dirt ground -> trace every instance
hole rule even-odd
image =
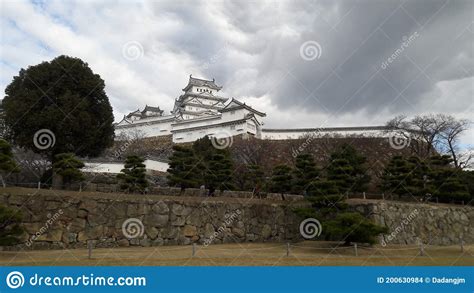
[[[423,256],[418,246],[392,245],[385,247],[378,246],[370,247],[358,247],[356,257],[354,247],[339,246],[333,243],[315,242],[303,242],[290,245],[289,253],[287,257],[287,245],[275,243],[257,243],[212,245],[207,247],[199,245],[195,246],[195,252],[193,257],[193,246],[128,247],[124,248],[102,248],[93,250],[91,259],[88,258],[88,249],[73,249],[38,251],[0,251],[0,265],[5,266],[72,266],[76,265],[105,266],[250,266],[393,266],[474,266],[474,245],[466,245],[463,252],[460,246],[425,246]]]

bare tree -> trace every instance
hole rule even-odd
[[[465,131],[469,129],[471,122],[465,119],[457,119],[451,115],[439,114],[428,114],[426,115],[419,115],[409,120],[403,115],[395,117],[386,124],[390,132],[395,132],[411,140],[410,146],[413,152],[420,157],[426,157],[436,152],[448,154],[453,158],[455,167],[460,168],[466,167],[472,156],[472,152],[462,152],[460,146],[460,138]]]
[[[464,119],[458,120],[451,116],[447,115],[443,115],[442,117],[444,124],[443,130],[441,132],[442,142],[441,146],[444,152],[450,154],[453,160],[453,162],[456,168],[463,168],[467,166],[472,158],[472,149],[465,152],[462,151],[460,145],[460,138],[464,132],[468,130],[471,124],[470,120]]]

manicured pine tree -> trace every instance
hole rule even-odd
[[[468,202],[470,201],[471,203],[474,202],[474,171],[464,170],[462,170],[460,176],[461,182],[467,186],[468,192],[470,196],[470,198]]]
[[[377,235],[388,233],[387,227],[377,225],[363,215],[357,212],[351,211],[343,196],[339,195],[326,195],[324,196],[317,196],[308,198],[312,204],[312,208],[300,208],[295,211],[304,218],[317,218],[322,224],[322,234],[318,240],[339,241],[344,241],[344,245],[348,245],[352,242],[375,244]]]
[[[271,186],[270,188],[271,192],[279,193],[283,194],[284,193],[290,192],[292,187],[292,180],[291,171],[292,171],[290,167],[286,165],[277,165],[273,170],[272,176],[271,179]]]
[[[388,228],[384,226],[380,226],[374,223],[361,214],[356,212],[345,211],[337,214],[333,219],[326,222],[325,229],[326,227],[325,236],[327,240],[331,240],[344,241],[344,245],[349,245],[352,243],[362,243],[375,244],[377,240],[376,236],[388,233]]]
[[[14,159],[12,149],[10,145],[6,140],[0,139],[0,178],[3,187],[7,187],[6,186],[4,179],[4,175],[7,175],[13,172],[18,172],[19,168]]]
[[[448,155],[438,155],[430,157],[429,162],[430,173],[432,189],[433,189],[433,195],[437,197],[442,202],[461,201],[468,202],[471,197],[467,186],[463,181],[461,175],[461,171],[451,166],[452,160]]]
[[[187,188],[194,188],[199,187],[201,180],[200,174],[199,173],[202,169],[194,154],[193,150],[189,147],[182,146],[178,145],[173,145],[173,153],[170,158],[168,173],[168,180],[170,185],[175,186],[179,186],[183,192]]]
[[[125,162],[124,169],[122,169],[120,174],[117,175],[117,177],[121,182],[120,188],[129,192],[137,192],[144,193],[148,186],[148,182],[146,179],[146,166],[142,157],[136,156],[128,156]]]
[[[249,164],[251,165],[247,165],[248,175],[249,175],[249,179],[248,181],[250,185],[250,189],[254,192],[254,195],[258,196],[265,184],[265,175],[263,171],[260,166],[261,165],[253,164]]]
[[[24,230],[20,225],[22,220],[22,216],[20,212],[0,205],[0,246],[7,246],[17,244],[19,241],[19,237],[23,234]]]
[[[234,189],[233,180],[233,164],[231,158],[230,151],[227,149],[218,149],[213,146],[211,139],[207,136],[204,137],[199,139],[193,143],[193,150],[196,156],[196,160],[198,161],[199,167],[196,171],[201,179],[209,190],[209,195],[214,195],[216,189],[220,190],[229,189]]]
[[[331,154],[329,164],[327,170],[329,180],[335,181],[341,193],[350,192],[362,192],[367,190],[367,186],[370,181],[370,175],[367,174],[366,157],[359,154],[355,148],[350,145],[345,144]]]
[[[317,168],[312,155],[310,154],[300,154],[296,157],[295,168],[293,171],[293,188],[292,192],[305,195],[310,195],[318,178],[319,172]]]
[[[213,196],[216,189],[221,190],[229,189],[233,189],[232,179],[232,162],[227,151],[222,150],[216,153],[211,157],[210,161],[206,162],[208,167],[206,170],[205,177],[206,186],[209,190],[209,195]]]
[[[413,183],[413,171],[416,167],[410,162],[402,156],[395,156],[391,158],[384,171],[381,178],[382,180],[381,187],[384,192],[392,193],[397,195],[401,198],[403,196],[408,196],[411,194]]]
[[[64,187],[74,182],[79,182],[84,180],[84,176],[80,169],[84,167],[84,163],[77,158],[73,153],[63,153],[55,156],[53,166],[53,168],[56,174],[61,176],[62,182]]]
[[[350,191],[355,182],[355,178],[352,175],[354,169],[350,164],[348,160],[339,158],[336,158],[331,160],[326,170],[327,174],[327,179],[333,182],[337,187],[339,193],[345,193]]]

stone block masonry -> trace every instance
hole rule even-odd
[[[27,232],[23,238],[23,244],[8,249],[44,249],[85,248],[88,241],[92,241],[95,247],[185,245],[193,243],[208,245],[223,243],[258,242],[290,242],[303,240],[299,234],[299,219],[291,210],[298,206],[309,206],[305,201],[293,201],[234,198],[211,198],[141,195],[112,194],[9,188],[0,197],[0,204],[21,210],[23,215],[23,225]],[[136,225],[125,226],[130,222]]]
[[[23,213],[23,225],[26,231],[23,237],[23,243],[15,247],[6,247],[2,249],[44,249],[85,248],[89,240],[96,247],[183,245],[197,243],[205,246],[223,243],[268,242],[284,243],[302,241],[299,231],[300,218],[292,211],[298,207],[310,207],[309,203],[296,197],[288,199],[280,195],[275,198],[257,199],[237,197],[232,193],[217,197],[146,195],[130,195],[115,193],[108,193],[41,190],[21,188],[4,188],[0,194],[0,204],[19,210]],[[459,245],[462,237],[464,244],[474,244],[474,207],[442,204],[409,203],[393,201],[352,199],[347,200],[352,209],[361,213],[372,219],[378,224],[389,227],[389,233],[381,238],[380,245],[407,244]],[[323,230],[326,223],[322,222]]]
[[[372,219],[378,224],[389,228],[389,234],[383,236],[380,243],[384,246],[388,244],[418,244],[421,242],[425,244],[438,245],[460,245],[461,239],[466,244],[474,244],[474,206],[468,206],[427,203],[411,203],[391,201],[351,199],[349,202],[352,208]]]

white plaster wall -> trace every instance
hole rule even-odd
[[[378,130],[365,130],[343,131],[326,131],[316,132],[294,131],[290,131],[268,132],[262,129],[261,136],[262,139],[274,140],[295,139],[300,138],[309,134],[313,134],[319,136],[329,135],[332,136],[353,136],[374,137],[387,137],[390,135]]]
[[[124,165],[123,163],[95,163],[85,162],[85,166],[83,169],[84,172],[99,173],[109,173],[118,174],[123,169]],[[155,171],[166,172],[169,167],[168,163],[152,160],[145,160],[144,163],[146,165],[146,169]]]
[[[245,122],[238,125],[228,126],[223,127],[219,126],[204,129],[192,130],[183,132],[173,133],[173,143],[179,143],[192,142],[207,135],[210,136],[218,136],[225,137],[232,136],[241,135],[247,132],[246,122]]]

